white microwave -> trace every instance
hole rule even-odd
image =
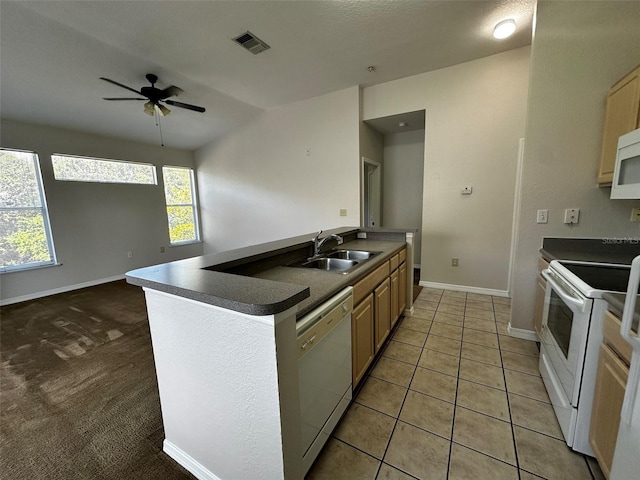
[[[640,199],[640,128],[619,137],[617,151],[614,173],[610,198],[613,199]]]

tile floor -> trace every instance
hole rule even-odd
[[[572,452],[565,444],[538,370],[538,350],[535,343],[506,336],[510,305],[507,298],[425,288],[416,299],[414,315],[402,320],[344,417],[307,476],[308,479],[430,479],[517,480],[550,479],[588,480],[604,478],[594,460]]]

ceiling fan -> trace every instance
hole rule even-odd
[[[147,101],[144,105],[144,112],[151,116],[157,115],[166,116],[172,111],[160,102],[163,102],[169,105],[190,110],[201,113],[205,112],[205,108],[198,106],[170,100],[169,98],[179,95],[184,91],[178,87],[173,85],[161,90],[161,89],[154,87],[159,78],[155,75],[150,73],[146,75],[146,79],[150,82],[151,86],[143,86],[139,91],[113,80],[101,76],[100,79],[113,84],[146,98],[131,97],[115,98],[104,98],[104,100],[113,101],[126,101],[130,100],[139,101]]]

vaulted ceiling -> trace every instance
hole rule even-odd
[[[184,91],[177,100],[206,107],[205,114],[171,107],[172,113],[162,120],[165,145],[193,150],[215,140],[263,110],[358,85],[367,86],[446,67],[530,44],[534,0],[464,1],[390,0],[332,1],[1,1],[0,6],[0,114],[3,118],[56,126],[156,144],[160,141],[153,118],[143,114],[142,102],[106,102],[103,97],[136,96],[99,78],[104,76],[137,89],[148,84],[144,75],[151,72],[159,76],[158,88],[176,84]],[[249,29],[272,48],[255,56],[231,40]],[[517,20],[518,32],[507,40],[497,41],[490,35],[495,24],[508,17]]]

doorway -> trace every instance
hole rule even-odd
[[[361,144],[366,157],[362,157],[361,174],[362,209],[362,225],[389,228],[413,228],[417,229],[414,246],[414,266],[419,269],[421,261],[421,238],[423,207],[423,194],[425,138],[425,109],[386,117],[365,120],[365,133],[361,138]]]
[[[366,227],[374,227],[382,225],[381,213],[382,209],[382,194],[381,190],[382,180],[382,165],[378,162],[362,156],[362,168],[361,185],[363,208],[363,213],[362,224]]]

